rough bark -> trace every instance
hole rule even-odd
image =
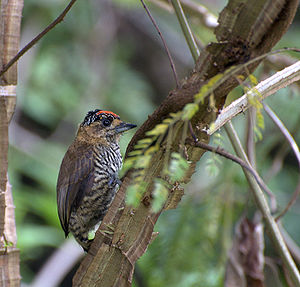
[[[140,128],[135,135],[129,145],[127,151],[131,151],[138,140],[144,137],[145,133],[168,116],[170,112],[176,112],[180,110],[188,103],[192,102],[194,96],[199,90],[210,78],[226,69],[269,51],[278,41],[286,31],[293,19],[298,5],[298,0],[275,1],[271,0],[261,1],[251,0],[246,1],[232,0],[221,13],[219,19],[219,26],[215,31],[218,42],[208,45],[202,52],[193,71],[178,89],[171,91],[169,95]],[[153,229],[160,213],[151,213],[150,206],[152,185],[146,192],[139,207],[134,209],[124,205],[125,191],[130,184],[132,171],[129,171],[125,177],[121,187],[97,233],[91,249],[83,261],[73,280],[74,286],[131,286],[132,276],[135,262],[146,250],[153,237]],[[207,101],[199,107],[199,111],[192,121],[196,134],[201,141],[207,142],[209,138],[205,133],[201,132],[202,128],[207,127],[216,116],[215,112],[210,109]],[[239,84],[233,76],[214,91],[215,102],[218,109],[222,108],[228,93]],[[164,156],[164,143],[161,148],[154,156],[145,180],[150,182],[161,173]],[[189,182],[196,163],[201,157],[204,151],[186,146],[188,160],[192,162],[189,171],[186,175],[185,182]],[[172,209],[176,207],[181,198],[182,190],[174,186],[170,190],[167,207]],[[173,142],[172,150],[178,151],[181,138],[180,133],[182,127],[178,126],[174,130],[178,129],[177,136]],[[114,225],[114,232],[112,236],[102,231],[108,230],[107,225]],[[258,62],[248,67],[250,74],[259,63]],[[241,72],[239,74],[245,74],[248,72]]]
[[[8,145],[8,126],[14,111],[16,100],[17,66],[15,63],[11,68],[0,80],[0,275],[0,286],[20,286],[19,257],[19,252],[15,245],[17,240],[14,213],[14,207],[12,198],[11,187],[8,181],[7,172],[8,165],[7,161]],[[0,5],[0,67],[2,67],[18,52],[19,46],[21,16],[23,5],[23,0],[1,0]]]

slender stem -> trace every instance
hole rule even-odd
[[[277,221],[286,214],[291,207],[296,201],[300,193],[300,180],[299,178],[297,186],[294,192],[293,193],[293,194],[289,201],[283,210],[279,213],[275,219],[275,221]]]
[[[182,29],[183,33],[185,37],[190,50],[195,63],[198,58],[200,54],[199,50],[191,30],[188,23],[181,5],[179,0],[171,0],[173,6],[179,22]]]
[[[245,175],[250,186],[259,209],[264,217],[270,236],[272,239],[280,256],[284,263],[295,286],[300,286],[300,275],[298,270],[289,252],[281,234],[277,224],[271,214],[269,207],[262,191],[253,176],[244,168],[243,169]],[[231,122],[228,122],[225,126],[226,132],[234,148],[237,155],[246,162],[250,164],[241,143],[235,130]]]
[[[164,38],[156,22],[152,16],[148,8],[143,0],[140,0],[145,10],[153,25],[157,31],[162,41],[163,45],[168,57],[171,67],[176,84],[177,87],[179,87],[179,81],[176,70],[174,62],[170,53],[168,47]]]
[[[295,140],[286,127],[280,119],[272,109],[267,105],[263,103],[263,106],[266,112],[273,121],[277,126],[280,130],[288,142],[292,149],[297,159],[299,167],[300,169],[300,151],[298,146]]]

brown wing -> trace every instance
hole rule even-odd
[[[83,145],[77,146],[73,143],[69,148],[63,159],[60,169],[58,178],[57,187],[57,200],[59,218],[66,237],[69,232],[68,226],[72,208],[74,207],[76,208],[83,196],[85,192],[91,189],[93,178],[93,154],[91,146]]]

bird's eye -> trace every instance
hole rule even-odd
[[[111,122],[109,119],[103,119],[102,122],[102,124],[106,127],[110,126]]]

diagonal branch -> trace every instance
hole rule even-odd
[[[43,37],[58,24],[64,20],[64,18],[71,8],[76,1],[77,0],[71,0],[70,2],[60,15],[49,25],[40,33],[23,48],[4,66],[0,72],[0,77],[15,63],[31,48]]]
[[[197,45],[191,30],[189,26],[185,15],[183,9],[179,0],[171,0],[172,4],[180,24],[187,43],[188,45],[194,60],[196,62],[200,54],[200,52]]]
[[[256,86],[251,89],[244,95],[233,102],[223,110],[219,115],[217,119],[211,126],[208,131],[208,134],[211,135],[218,130],[234,117],[248,109],[250,106],[248,99],[249,96],[254,97],[258,100],[261,101],[269,96],[273,95],[275,93],[279,90],[286,87],[291,84],[295,82],[300,80],[300,60],[292,65],[278,72],[272,76],[261,82]],[[295,51],[299,51],[297,48]]]
[[[249,171],[253,176],[260,187],[268,194],[270,198],[272,203],[273,208],[274,212],[276,208],[276,199],[273,193],[267,186],[254,168],[249,164],[245,161],[238,157],[237,157],[230,153],[224,150],[223,148],[210,146],[211,145],[201,142],[197,141],[197,142],[193,141],[192,144],[189,140],[188,143],[192,145],[217,154],[230,160],[238,164],[243,168]]]

